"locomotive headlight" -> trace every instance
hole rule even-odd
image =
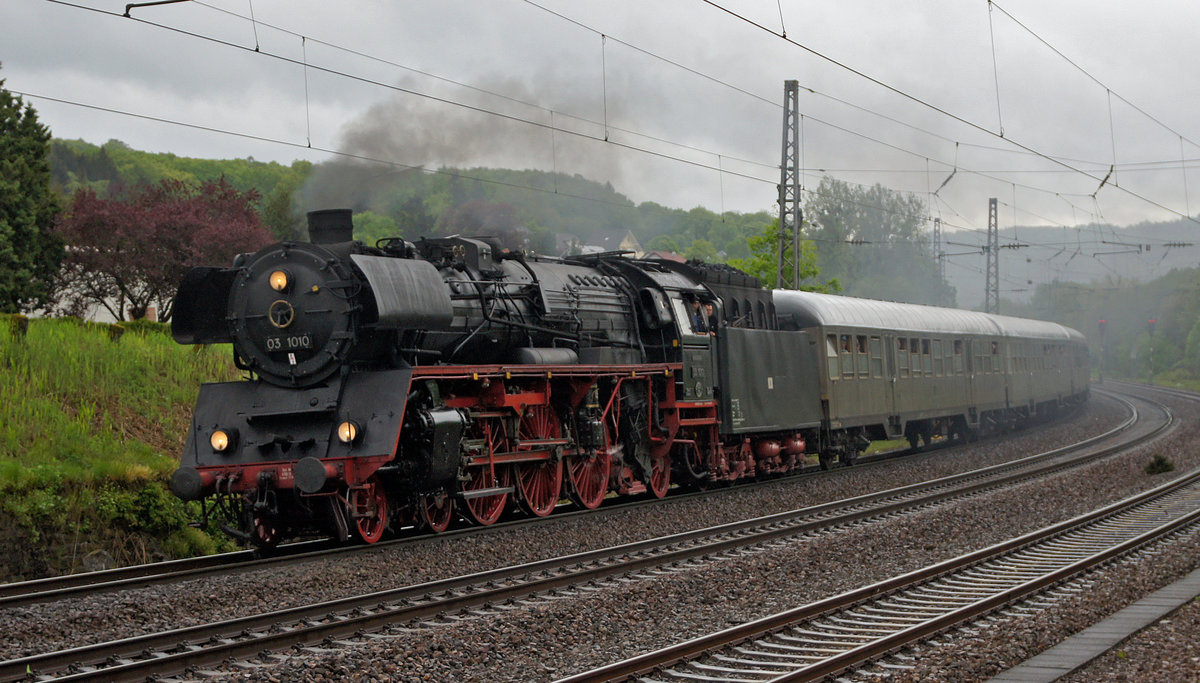
[[[291,284],[289,274],[283,270],[276,270],[271,273],[269,277],[270,286],[276,291],[281,292],[285,292]]]
[[[348,420],[339,424],[337,430],[338,439],[343,443],[348,444],[355,442],[359,435],[360,429],[356,422]]]
[[[232,448],[236,445],[237,437],[237,430],[230,430],[218,429],[213,432],[210,437],[210,444],[214,452],[222,453]]]

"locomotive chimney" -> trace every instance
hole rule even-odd
[[[310,241],[315,244],[331,244],[351,241],[353,236],[352,209],[328,209],[326,210],[311,211],[307,213]]]

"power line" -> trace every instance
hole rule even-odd
[[[15,95],[37,99],[150,121],[278,145],[321,152],[344,158],[396,167],[401,169],[419,171],[428,175],[440,175],[475,181],[488,184],[594,202],[636,211],[638,205],[532,186],[495,180],[442,169],[430,169],[397,161],[348,152],[331,148],[214,127],[127,111],[24,91],[9,89]]]
[[[862,78],[903,98],[988,135],[999,138],[1034,155],[1065,167],[1079,174],[1097,181],[1102,180],[1087,172],[1055,158],[1003,134],[1002,129],[998,132],[990,129],[880,80],[808,46],[776,33],[773,29],[757,22],[712,0],[700,0],[706,4],[794,46],[822,60]],[[1200,220],[1192,218],[1129,189],[1114,185],[1116,189],[1158,208],[1196,223],[1200,225]]]
[[[1106,90],[1109,95],[1114,96],[1174,135],[1195,145],[1197,144],[1126,98],[1120,95],[1049,42],[993,0],[988,0],[989,6],[993,6],[1006,16],[1017,25],[1095,83]]]
[[[600,37],[603,42],[611,41],[745,95],[778,107],[779,103],[770,100],[698,70],[608,34],[529,0],[522,0],[527,4]],[[552,111],[542,105],[522,100],[450,79],[325,41],[312,40],[329,47],[406,70],[545,111]],[[609,129],[616,130],[687,149],[776,170],[777,166],[724,154],[612,126],[606,121],[600,122],[583,117],[567,114],[571,118]],[[898,119],[805,86],[799,86],[811,93],[948,142],[954,140],[923,128],[909,124]],[[813,117],[808,116],[819,123],[871,142],[909,154],[945,165],[949,164],[906,148],[891,144],[869,135]],[[240,14],[199,2],[203,6],[245,20],[253,21],[253,19]],[[964,168],[964,171],[998,182],[1009,182],[983,172]],[[1022,183],[1023,188],[1057,196],[1060,192]],[[293,36],[304,38],[300,33],[263,22],[258,23]],[[718,160],[717,168],[706,164],[700,165],[709,170],[715,170],[720,174],[725,172]],[[732,174],[764,182],[768,180],[743,174]],[[964,143],[970,146],[988,149],[999,149]],[[668,159],[686,161],[670,155],[665,155]],[[639,147],[631,146],[632,149],[653,153]],[[1076,169],[1069,169],[1066,173],[1077,173]],[[603,141],[610,142],[606,132]],[[585,136],[596,141],[596,136]],[[535,125],[539,122],[525,121]]]
[[[127,18],[140,23],[242,51],[259,55],[304,68],[316,70],[331,75],[344,78],[479,113],[552,131],[550,124],[422,92],[343,71],[310,63],[260,49],[256,50],[236,43],[191,31],[131,16]],[[553,128],[558,132],[597,142],[605,142],[621,148],[713,171],[719,171],[749,180],[773,185],[775,181],[740,172],[720,169],[716,166],[613,140],[566,128]],[[117,13],[81,5],[63,0],[46,0],[52,3],[89,11],[117,18],[126,18]],[[769,169],[778,167],[761,164]],[[716,152],[705,152],[716,157]]]
[[[308,64],[306,59],[301,62],[279,55],[250,49],[244,46],[197,33],[138,18],[141,23],[242,50],[251,51],[286,62],[299,65],[306,69],[312,67],[342,77],[367,83],[446,104],[550,130],[551,134],[557,131],[595,141],[602,141],[599,137],[573,130],[566,129],[536,121],[506,114],[481,107],[477,107],[447,98],[438,97],[388,84],[342,71]],[[717,157],[717,165],[707,164],[626,143],[609,140],[602,140],[618,147],[627,149],[717,172],[722,178],[725,173],[766,184],[772,181],[754,175],[725,170],[719,160],[725,157],[768,168],[777,168],[771,165],[746,159],[741,159],[664,139],[646,135],[635,131],[624,130],[621,132],[712,155]],[[327,46],[404,69],[409,70],[492,95],[550,112],[552,117],[554,112],[538,104],[527,102],[417,70],[410,67],[369,55],[365,53],[322,41],[313,40]],[[623,45],[662,60],[675,66],[714,81],[757,99],[764,99],[746,90],[707,75],[699,71],[645,50],[625,41],[613,39]],[[931,160],[928,156],[888,143],[868,135],[818,119],[816,121],[871,142],[889,147],[927,160]],[[841,103],[945,140],[950,139],[927,130],[912,126],[896,119],[814,90],[806,87],[809,92],[832,99]],[[287,29],[262,22],[255,22],[254,18],[245,16],[198,2],[205,7],[250,21],[256,27],[262,25],[307,40],[305,36]],[[79,5],[61,0],[49,0],[54,3],[115,16],[115,13]],[[544,8],[532,2],[524,0],[529,4],[579,26],[595,31],[595,30],[560,14]],[[1061,193],[1030,185],[1022,185],[1025,189],[1061,196]],[[964,172],[970,172],[995,181],[1008,182],[991,176],[986,172],[972,171],[964,168]],[[1030,150],[1026,152],[1061,164],[1054,158]],[[598,124],[583,117],[571,117],[584,122]],[[1070,172],[1077,173],[1082,172],[1062,163]],[[775,107],[779,104],[772,102]]]

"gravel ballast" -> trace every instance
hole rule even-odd
[[[1140,470],[1153,452],[1167,452],[1181,471],[1198,465],[1200,458],[1183,447],[1196,431],[1185,428],[1159,445],[1036,483],[937,507],[920,514],[828,534],[767,551],[741,554],[692,569],[625,582],[614,581],[589,596],[538,601],[498,616],[469,619],[447,626],[419,626],[390,638],[242,673],[262,679],[370,677],[409,680],[548,680],[807,602],[961,554],[1080,513],[1163,481],[1173,475],[1147,476]],[[4,658],[387,588],[600,547],[785,510],[920,481],[1023,456],[1103,431],[1121,420],[1123,411],[1099,396],[1081,415],[1047,429],[1000,442],[973,443],[970,456],[947,450],[873,468],[853,468],[798,483],[783,482],[753,490],[731,490],[696,499],[384,549],[295,566],[0,612],[0,655]]]

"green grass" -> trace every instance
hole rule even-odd
[[[164,325],[143,322],[114,325],[87,323],[71,318],[26,320],[19,316],[1,316],[0,321],[0,487],[0,515],[21,528],[20,537],[36,543],[62,543],[64,538],[121,538],[122,534],[142,535],[138,543],[153,555],[155,544],[174,555],[204,550],[205,542],[183,527],[195,513],[166,492],[165,483],[176,466],[200,383],[237,378],[228,347],[186,347],[175,344]]]
[[[907,440],[903,439],[895,440],[873,441],[863,453],[863,455],[870,455],[880,452],[901,449],[905,449],[909,448],[909,444]]]

